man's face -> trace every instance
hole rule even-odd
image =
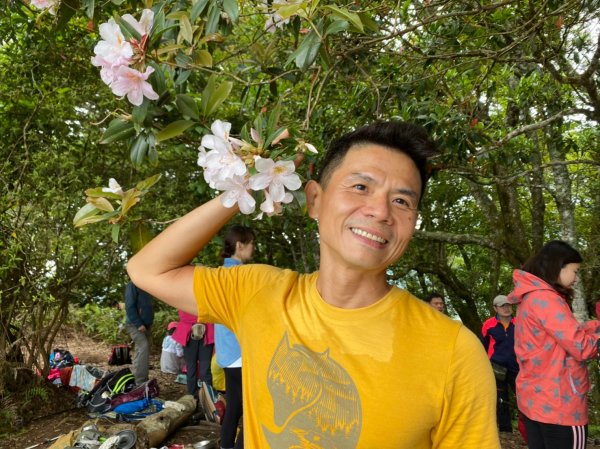
[[[494,308],[498,315],[501,317],[507,318],[512,316],[512,308],[511,304],[507,303],[504,304],[500,306],[494,306]]]
[[[445,309],[445,305],[443,299],[440,297],[435,297],[433,298],[432,298],[430,302],[429,301],[430,306],[439,311],[443,313]]]
[[[306,190],[310,217],[318,219],[321,247],[321,266],[351,269],[378,274],[383,272],[405,252],[414,232],[421,188],[420,175],[414,162],[405,154],[376,144],[366,144],[350,148],[341,164],[331,173],[324,189],[314,181],[308,184]]]

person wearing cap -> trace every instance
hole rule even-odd
[[[497,390],[497,423],[500,432],[512,432],[511,412],[509,402],[509,388],[514,394],[516,377],[519,370],[514,347],[515,342],[514,337],[514,319],[512,315],[512,307],[505,295],[497,295],[492,302],[495,315],[484,322],[482,329],[481,338],[493,368],[496,380]]]
[[[170,374],[180,374],[184,365],[183,352],[183,346],[174,340],[172,336],[178,326],[178,322],[172,321],[167,326],[167,334],[164,338],[162,344],[162,349],[160,363],[160,368],[162,372]]]

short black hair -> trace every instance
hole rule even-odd
[[[571,263],[581,263],[583,259],[580,253],[567,243],[559,240],[553,240],[544,245],[541,250],[528,259],[522,267],[524,271],[528,272],[550,284],[554,289],[568,298],[572,297],[572,291],[564,287],[558,283],[560,273],[563,267]]]
[[[438,297],[444,300],[444,299],[443,295],[439,294],[439,293],[434,291],[425,298],[425,301],[429,303],[430,303],[433,298],[438,298]]]
[[[325,188],[333,171],[341,164],[346,154],[352,147],[363,144],[377,144],[404,153],[412,159],[418,169],[421,179],[421,198],[429,176],[427,164],[428,158],[438,154],[436,146],[424,128],[416,124],[394,120],[396,121],[380,121],[364,126],[346,134],[338,139],[332,142],[321,163],[321,167],[317,176],[317,182]]]

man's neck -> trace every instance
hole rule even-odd
[[[507,317],[498,315],[499,321],[503,323],[504,325],[508,325],[511,321],[512,319],[512,315]]]
[[[385,296],[392,287],[387,283],[385,273],[375,274],[358,273],[354,270],[345,269],[347,270],[340,269],[328,270],[321,267],[317,281],[317,289],[324,301],[333,306],[348,309],[360,308],[370,306]]]

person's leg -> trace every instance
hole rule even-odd
[[[546,449],[544,442],[544,439],[542,434],[541,423],[534,421],[530,419],[524,414],[522,414],[527,436],[528,449]]]
[[[127,324],[126,328],[134,343],[135,350],[132,362],[132,370],[135,378],[136,386],[148,381],[149,369],[149,350],[150,348],[148,339],[146,333],[140,332],[136,326],[132,324]]]
[[[214,349],[214,344],[204,345],[204,339],[202,339],[200,344],[199,351],[199,366],[200,371],[198,376],[201,381],[205,382],[212,387],[212,379],[211,362]]]
[[[525,424],[529,449],[585,449],[587,446],[587,426],[566,426],[542,423],[530,419],[523,414]]]
[[[192,395],[196,400],[198,399],[197,372],[197,366],[199,346],[201,344],[201,340],[196,340],[190,339],[187,344],[183,349],[186,366],[186,373],[187,393]]]
[[[236,448],[236,449],[243,448],[243,436],[241,433],[236,442],[236,436],[239,423],[243,411],[242,404],[242,391],[241,368],[224,368],[226,383],[226,405],[225,414],[221,429],[221,448],[225,449]]]
[[[541,423],[541,427],[545,446],[546,449],[585,449],[587,446],[587,426],[567,426]]]
[[[500,432],[512,432],[512,425],[511,421],[509,399],[508,382],[496,379],[497,389],[497,421],[498,427]]]

